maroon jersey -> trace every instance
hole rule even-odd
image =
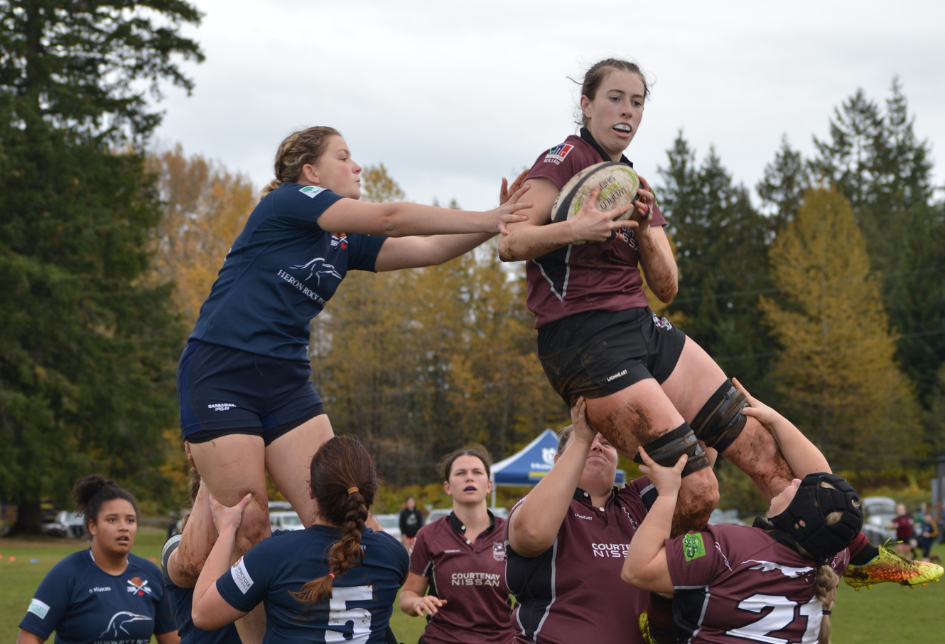
[[[627,229],[618,231],[616,238],[610,241],[566,246],[526,262],[527,290],[527,307],[536,315],[535,328],[539,328],[550,322],[578,313],[590,310],[618,311],[647,305],[647,300],[642,288],[642,277],[638,268],[639,257],[638,246],[633,231]],[[548,179],[560,190],[577,173],[587,167],[607,160],[588,133],[587,139],[571,135],[561,144],[542,154],[531,169],[528,179],[541,178]],[[663,226],[667,223],[659,209],[655,206],[650,226]]]
[[[890,522],[896,526],[896,539],[901,541],[909,539],[913,536],[914,528],[914,523],[912,518],[907,515],[898,515]]]
[[[524,557],[514,552],[506,539],[506,580],[517,601],[512,618],[518,643],[554,644],[626,642],[633,644],[644,644],[637,623],[639,615],[646,610],[650,595],[621,581],[620,575],[629,544],[656,495],[655,489],[644,476],[619,491],[615,489],[603,507],[594,507],[587,492],[577,489],[553,546],[543,554],[533,557]],[[512,510],[529,501],[527,495]]]
[[[510,619],[510,596],[505,581],[504,520],[495,518],[490,511],[491,525],[471,544],[465,537],[465,525],[453,514],[419,528],[411,555],[410,572],[429,578],[430,594],[448,601],[428,622],[422,638],[430,644],[463,643],[508,644],[515,640]]]
[[[816,644],[821,623],[823,606],[813,592],[815,564],[761,529],[746,526],[710,525],[702,531],[666,541],[666,554],[670,575],[676,592],[673,605],[675,623],[681,642],[724,644],[743,644],[746,640],[768,642],[772,644]],[[833,558],[830,565],[841,577],[849,562],[849,550],[844,550]]]

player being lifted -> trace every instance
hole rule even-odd
[[[552,206],[565,183],[584,168],[607,160],[631,164],[623,154],[639,129],[649,89],[638,64],[608,58],[592,66],[584,77],[581,100],[582,124],[579,136],[572,136],[537,159],[526,180],[531,208],[522,211],[529,220],[510,225],[510,234],[500,241],[499,252],[504,261],[527,260],[528,308],[535,314],[539,357],[550,383],[570,407],[581,396],[586,397],[588,421],[623,455],[635,458],[641,445],[658,464],[672,467],[683,453],[688,455],[673,522],[674,536],[705,525],[718,500],[718,484],[700,442],[719,451],[749,476],[768,501],[780,494],[795,478],[771,434],[754,419],[740,413],[747,401],[712,358],[694,341],[648,308],[638,264],[642,265],[649,286],[660,301],[669,302],[677,292],[677,267],[663,227],[666,223],[645,178],[630,220],[614,221],[631,206],[600,213],[595,207],[595,194],[573,219],[549,224]],[[852,563],[845,579],[856,587],[888,580],[912,586],[941,576],[943,568],[921,562],[908,562],[889,550],[874,548],[861,533],[851,545]]]

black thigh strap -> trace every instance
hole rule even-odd
[[[738,438],[748,419],[740,412],[748,404],[745,396],[737,390],[730,379],[724,382],[716,392],[712,395],[693,420],[692,427],[698,439],[722,453]]]
[[[665,467],[673,467],[683,453],[689,454],[689,458],[682,472],[683,477],[710,466],[708,459],[701,445],[689,425],[685,423],[643,446],[649,456],[656,462]],[[642,459],[638,453],[633,460],[638,463],[642,463]]]

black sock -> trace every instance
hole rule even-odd
[[[864,534],[861,532],[850,545],[851,557],[850,564],[860,566],[866,564],[874,558],[879,555],[879,549],[868,542]]]

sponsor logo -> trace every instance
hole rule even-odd
[[[232,578],[242,593],[246,594],[250,588],[254,583],[247,570],[242,557],[230,569]]]
[[[444,553],[447,554],[455,553],[459,553],[462,551],[459,549],[447,549],[449,550],[444,550]]]
[[[500,582],[501,574],[496,574],[473,572],[466,573],[453,573],[451,576],[451,582],[453,586],[491,586],[498,587]]]
[[[148,581],[136,576],[128,580],[127,579],[128,587],[125,589],[130,593],[140,596],[147,594],[151,594],[151,589],[147,587],[148,585]]]
[[[308,197],[313,198],[325,190],[326,189],[316,186],[309,185],[301,188],[300,192]]]
[[[232,403],[217,403],[213,404],[208,404],[208,408],[218,412],[224,412],[237,407],[237,405]]]
[[[316,293],[307,287],[297,279],[283,270],[279,270],[277,275],[282,279],[298,290],[304,295],[315,302],[321,307],[325,307],[326,301]]]
[[[35,598],[32,598],[27,612],[37,615],[40,619],[44,619],[50,608],[47,604]]]
[[[321,257],[317,257],[304,264],[295,265],[290,268],[297,270],[309,270],[309,275],[302,281],[307,281],[315,276],[319,287],[321,278],[330,276],[342,280],[343,276],[337,271],[333,265],[325,263],[325,259]]]
[[[573,513],[575,517],[582,519],[589,520],[593,520],[593,518],[589,516],[580,515],[576,513]]]
[[[594,557],[619,558],[626,558],[629,547],[629,544],[616,544],[592,543]]]
[[[106,630],[99,636],[99,639],[107,637],[111,640],[118,640],[120,637],[122,642],[127,642],[126,638],[122,638],[120,632],[126,634],[130,634],[126,627],[130,622],[143,621],[152,621],[150,617],[133,613],[128,611],[122,611],[113,615]]]
[[[638,529],[639,525],[637,521],[632,517],[627,509],[623,507],[620,507],[629,520],[631,525],[634,529]]]
[[[706,555],[702,534],[695,534],[688,534],[684,535],[682,544],[684,557],[687,562]]]
[[[625,369],[621,371],[606,378],[606,382],[610,382],[620,377],[627,375],[628,371]]]
[[[337,234],[333,233],[331,239],[330,246],[333,248],[347,249],[348,245],[348,241],[345,233],[339,233]]]
[[[113,588],[109,587],[94,587],[89,589],[89,593],[94,593],[111,592]]]
[[[556,448],[542,448],[542,461],[546,464],[554,465],[554,458],[556,454]]]
[[[619,238],[630,246],[633,251],[638,251],[638,245],[633,229],[622,229],[616,232]]]
[[[493,558],[497,561],[503,561],[506,559],[505,544],[500,542],[493,544]]]
[[[569,144],[561,144],[554,147],[549,150],[545,157],[544,162],[551,162],[557,165],[561,163],[572,150],[574,146]]]

